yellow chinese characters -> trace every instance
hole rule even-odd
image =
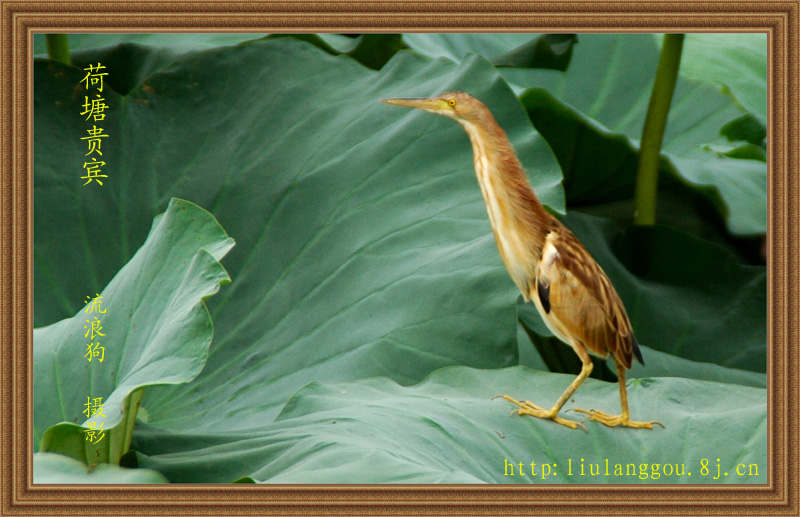
[[[86,409],[82,412],[89,418],[99,416],[105,417],[106,415],[103,413],[102,398],[97,398],[93,399],[87,396]],[[103,423],[90,422],[88,425],[89,429],[84,431],[86,434],[86,440],[94,444],[98,443],[105,435],[103,431]]]
[[[95,335],[105,336],[105,334],[101,333],[102,327],[100,324],[100,320],[95,315],[94,321],[87,320],[85,321],[91,325],[88,328],[85,324],[84,326],[87,330],[84,336],[94,341]]]
[[[95,312],[102,313],[106,313],[106,309],[100,309],[100,305],[102,302],[102,296],[97,293],[95,299],[87,296],[88,300],[83,303],[88,304],[88,305],[85,311],[87,313],[91,313]]]
[[[86,330],[84,337],[91,341],[86,346],[86,352],[84,356],[90,363],[95,356],[101,364],[104,358],[104,347],[101,347],[97,338],[107,336],[102,332],[103,328],[98,315],[107,313],[107,309],[102,308],[102,296],[98,293],[94,298],[87,296],[85,313],[94,315],[93,319],[85,319],[87,325],[83,325]],[[87,402],[83,412],[88,419],[97,416],[103,417],[107,416],[103,413],[102,397],[94,398],[87,396]],[[84,431],[86,434],[86,440],[94,444],[98,443],[105,435],[102,422],[91,421],[86,425],[90,428]]]
[[[99,63],[95,66],[90,64],[89,67],[84,69],[84,70],[88,72],[81,82],[84,83],[86,89],[88,90],[90,86],[97,86],[98,91],[103,92],[103,76],[108,76],[107,72],[100,73],[99,70],[107,68]]]
[[[87,330],[84,336],[88,338],[92,341],[94,341],[96,336],[106,336],[101,332],[102,328],[100,320],[95,316],[94,321],[86,320],[89,326],[83,325]],[[102,363],[104,356],[104,347],[100,347],[100,342],[95,343],[89,343],[87,346],[87,353],[84,355],[90,363],[93,357],[98,357],[98,361]]]
[[[104,347],[99,347],[100,343],[99,342],[95,343],[91,343],[87,344],[87,352],[84,356],[91,362],[92,358],[99,356],[98,361],[102,363],[104,356]]]
[[[92,129],[88,129],[89,136],[83,137],[80,139],[86,140],[89,147],[89,151],[84,155],[87,156],[95,152],[102,157],[101,146],[101,138],[106,138],[110,135],[103,134],[103,129],[97,127],[93,125]]]
[[[109,108],[105,101],[98,93],[93,93],[97,98],[92,98],[88,95],[84,95],[83,111],[79,114],[85,115],[87,121],[91,117],[95,123],[105,119],[105,110]],[[81,81],[88,91],[92,86],[99,92],[103,92],[103,79],[108,73],[99,71],[107,68],[99,63],[95,65],[91,65],[83,70],[88,72]],[[80,179],[86,179],[85,186],[94,181],[102,187],[103,183],[100,178],[108,178],[107,174],[102,174],[102,169],[107,163],[92,156],[91,161],[84,162],[85,175]],[[85,157],[95,153],[102,157],[101,144],[102,138],[106,138],[110,135],[103,133],[103,128],[93,125],[91,129],[87,129],[88,136],[80,138],[87,142],[88,150]]]
[[[100,97],[96,99],[89,100],[88,96],[85,96],[85,102],[83,106],[84,110],[80,115],[87,115],[86,120],[93,116],[95,121],[103,120],[106,115],[102,113],[109,107],[104,102],[104,98]]]

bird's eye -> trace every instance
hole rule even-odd
[[[456,105],[456,100],[454,99],[449,99],[448,103],[450,107],[455,107]]]

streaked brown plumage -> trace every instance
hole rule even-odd
[[[518,401],[507,395],[501,397],[520,407],[517,413],[549,419],[572,428],[583,427],[581,423],[559,417],[558,412],[593,369],[589,353],[601,357],[614,356],[619,378],[622,414],[610,415],[594,410],[574,409],[605,425],[650,428],[659,422],[636,422],[629,419],[624,370],[631,367],[634,355],[643,364],[642,358],[623,304],[607,276],[571,231],[547,212],[539,202],[507,137],[484,104],[464,92],[449,92],[430,99],[384,99],[384,103],[415,108],[446,116],[459,122],[468,134],[473,148],[475,170],[500,255],[512,279],[520,289],[524,298],[533,302],[550,330],[561,340],[571,346],[582,360],[583,366],[578,376],[548,411],[527,401]]]

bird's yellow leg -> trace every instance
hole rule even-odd
[[[655,424],[664,427],[660,422],[656,421],[645,422],[631,421],[629,418],[629,414],[626,385],[625,376],[625,367],[615,360],[620,388],[620,397],[622,413],[619,415],[611,415],[595,410],[586,410],[578,408],[573,409],[573,411],[589,415],[589,420],[597,421],[609,427],[622,426],[627,427],[652,429]]]
[[[520,407],[521,408],[512,412],[521,415],[527,415],[539,418],[545,418],[573,429],[580,427],[585,431],[585,427],[582,423],[558,417],[558,413],[566,402],[589,375],[592,371],[593,365],[588,355],[584,351],[585,359],[580,373],[563,393],[549,411],[528,401],[518,401],[508,395],[498,396]]]

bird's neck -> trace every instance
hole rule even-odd
[[[514,281],[521,287],[529,281],[542,254],[542,250],[552,219],[538,200],[522,167],[505,133],[492,119],[491,123],[480,126],[466,122],[462,123],[472,143],[475,169],[499,251]]]

